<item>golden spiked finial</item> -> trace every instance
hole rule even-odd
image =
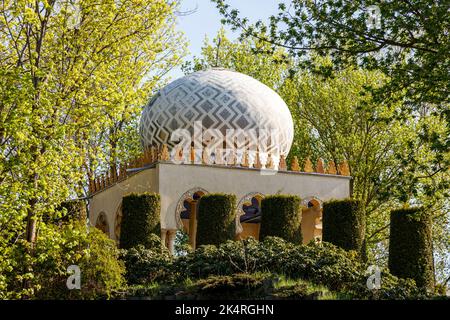
[[[149,148],[145,148],[144,153],[144,164],[146,165],[151,163],[151,153]]]
[[[236,164],[236,156],[235,151],[230,151],[229,156],[228,154],[227,164],[231,166],[237,165]]]
[[[279,166],[279,170],[286,171],[287,169],[287,165],[286,160],[284,155],[281,155],[280,157]]]
[[[316,172],[319,173],[324,173],[324,166],[323,161],[320,157],[317,162],[316,168]]]
[[[334,161],[330,161],[328,164],[327,173],[329,174],[336,175],[337,173],[336,166]]]
[[[91,179],[89,179],[89,193],[92,194],[95,190],[94,191],[95,185],[94,187],[93,180]]]
[[[221,148],[216,148],[215,151],[215,164],[219,165],[223,165],[224,164],[224,160],[223,149]]]
[[[297,156],[294,156],[291,162],[291,171],[300,171],[300,167],[299,163],[298,158]]]
[[[341,175],[346,176],[350,176],[350,172],[349,167],[347,161],[345,161],[339,164],[339,170]]]
[[[245,151],[243,157],[242,166],[245,167],[249,167],[248,151]]]
[[[159,159],[158,151],[156,147],[153,146],[152,149],[152,162],[157,162]]]
[[[269,152],[267,161],[266,166],[266,168],[269,169],[274,169],[274,165],[272,157],[272,156]]]
[[[314,170],[312,164],[312,163],[309,157],[305,159],[304,166],[304,172],[308,172],[309,173],[314,172]]]
[[[256,158],[254,166],[255,168],[260,169],[262,168],[262,165],[260,161],[259,151],[257,151],[256,154]]]
[[[206,148],[204,148],[202,154],[202,163],[205,164],[209,164],[209,156],[206,151]]]
[[[193,146],[191,146],[190,151],[190,162],[193,163],[194,163],[195,159],[195,151]]]
[[[101,186],[100,180],[97,176],[94,180],[95,189],[96,191],[100,190]]]
[[[165,144],[163,144],[161,152],[160,160],[165,161],[166,161],[170,160],[170,156],[167,145]]]

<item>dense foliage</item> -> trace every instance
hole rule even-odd
[[[436,157],[431,144],[421,141],[426,136],[444,137],[447,129],[445,122],[434,110],[432,105],[422,106],[420,111],[398,117],[404,106],[401,101],[379,101],[372,90],[389,83],[389,76],[378,70],[368,70],[355,66],[339,69],[325,76],[321,71],[333,69],[334,64],[331,58],[311,54],[310,62],[314,62],[314,68],[305,71],[297,65],[298,61],[284,47],[276,47],[259,36],[231,41],[222,29],[213,40],[206,39],[200,55],[184,65],[187,72],[217,65],[251,75],[278,92],[290,109],[294,122],[294,141],[287,160],[291,162],[294,155],[300,159],[300,167],[308,156],[314,165],[322,157],[326,168],[330,162],[338,163],[344,160],[348,162],[352,179],[352,197],[360,201],[366,218],[367,259],[378,265],[386,266],[388,257],[389,221],[389,209],[411,202],[423,204],[431,214],[437,277],[442,284],[449,283],[450,219],[449,188],[444,186],[450,182],[449,172],[445,170],[446,166],[434,167],[433,162]]]
[[[258,273],[269,274],[272,279],[283,277],[296,280],[303,280],[315,285],[322,285],[332,291],[351,298],[362,299],[401,299],[419,297],[413,280],[401,280],[385,271],[381,273],[381,288],[377,290],[368,290],[366,285],[367,279],[371,274],[366,272],[368,266],[360,262],[355,252],[349,252],[328,243],[303,245],[296,245],[275,237],[266,237],[265,241],[259,242],[251,238],[244,241],[229,241],[218,246],[210,245],[201,246],[195,251],[173,260],[165,271],[169,270],[164,279],[163,284],[177,286],[187,280],[196,282],[198,280],[207,279],[199,283],[200,287],[212,287],[222,290],[229,284],[231,291],[237,273],[249,275]],[[148,259],[147,263],[149,267],[153,266],[153,262]],[[244,276],[238,276],[242,281]],[[244,296],[247,291],[240,293]],[[257,283],[261,284],[260,278]],[[253,285],[257,284],[252,280]]]
[[[280,47],[286,48],[299,61],[299,67],[309,67],[314,70],[316,65],[311,57],[315,54],[323,56],[329,55],[333,61],[332,65],[315,71],[330,76],[333,70],[339,70],[351,65],[380,71],[391,79],[378,88],[370,86],[364,90],[374,93],[379,101],[390,103],[396,101],[402,101],[401,111],[394,117],[407,119],[409,115],[424,112],[440,116],[448,125],[445,131],[436,131],[426,126],[420,127],[423,132],[418,145],[427,144],[431,150],[427,169],[432,173],[436,174],[449,171],[450,152],[449,64],[450,66],[448,33],[449,27],[449,17],[448,6],[444,0],[432,1],[426,0],[406,1],[328,0],[309,1],[303,0],[293,0],[289,6],[281,2],[279,6],[279,12],[269,18],[269,25],[259,21],[252,24],[245,18],[239,16],[239,11],[230,7],[225,0],[213,0],[223,16],[223,22],[230,24],[233,29],[240,29],[245,37],[255,37],[270,44],[272,51]],[[417,153],[399,153],[407,158],[401,169],[411,179],[422,179],[423,167],[417,164]],[[397,185],[397,187],[407,193],[420,189],[420,185]],[[440,190],[449,188],[449,182],[442,181],[433,187]]]
[[[124,277],[125,267],[119,259],[119,251],[114,241],[109,239],[105,234],[95,228],[88,229],[85,223],[78,222],[61,226],[50,225],[42,227],[32,255],[30,255],[27,241],[22,241],[11,249],[2,253],[2,257],[8,259],[11,263],[8,267],[0,271],[3,278],[4,287],[0,287],[0,298],[7,299],[25,298],[52,299],[90,299],[107,298],[124,287],[125,281]],[[66,269],[72,265],[77,265],[81,272],[81,289],[69,290],[65,284],[70,274]],[[24,290],[24,282],[28,283]],[[31,266],[33,273],[29,272]]]
[[[56,214],[52,216],[48,215],[43,218],[47,221],[45,222],[50,222],[50,218],[52,223],[62,224],[66,223],[70,223],[78,221],[82,222],[86,222],[87,214],[86,201],[82,200],[70,200],[68,201],[63,201],[60,205],[56,210]]]
[[[419,287],[431,290],[434,288],[434,267],[432,241],[430,223],[430,216],[422,207],[415,208],[399,209],[391,211],[390,235],[389,250],[389,269],[392,274],[402,278],[410,278],[414,279]]]
[[[359,200],[345,199],[325,202],[323,205],[323,214],[322,221],[323,229],[322,240],[333,244],[346,250],[353,250],[363,255],[365,251],[365,217],[364,213],[361,209],[361,204]]]
[[[235,238],[236,195],[227,194],[208,194],[200,198],[198,206],[197,223],[197,231],[196,242],[197,246],[208,244],[219,244]]]
[[[185,41],[180,32],[174,31],[176,3],[163,0],[146,1],[136,0],[85,0],[81,1],[51,0],[47,1],[7,0],[0,3],[0,158],[0,266],[0,291],[19,296],[23,290],[33,297],[31,281],[22,281],[22,288],[14,287],[15,293],[11,292],[4,270],[16,270],[16,277],[37,275],[32,269],[43,253],[33,253],[34,245],[49,227],[48,223],[59,219],[65,213],[59,208],[62,202],[72,198],[84,198],[88,192],[88,180],[111,166],[116,166],[141,152],[137,126],[142,104],[166,81],[162,77],[177,64],[185,53]],[[24,247],[28,251],[30,263],[25,273],[17,272],[18,254]]]
[[[155,281],[170,281],[171,276],[169,268],[171,260],[171,256],[166,246],[161,243],[161,239],[155,235],[151,235],[151,244],[149,248],[147,248],[141,245],[128,249],[123,249],[121,253],[121,259],[125,262],[126,272],[125,277],[129,285],[151,283]]]
[[[142,194],[132,193],[123,197],[122,204],[122,219],[120,237],[119,243],[121,248],[131,248],[142,244],[144,247],[151,248],[154,244],[152,235],[160,235],[160,198],[159,194],[141,193]]]
[[[72,211],[83,220],[81,202],[62,203],[68,199],[85,198],[89,179],[141,153],[137,127],[141,105],[165,83],[164,76],[179,63],[185,52],[185,41],[179,32],[174,31],[178,1],[106,0],[4,0],[0,7],[0,298],[93,298],[110,296],[123,285],[123,267],[113,242],[96,230],[86,233],[86,226],[70,218]],[[288,161],[297,155],[301,161],[309,157],[314,163],[321,157],[327,164],[348,161],[353,181],[353,197],[360,201],[366,219],[369,262],[385,265],[388,254],[389,227],[415,230],[424,236],[412,241],[407,233],[391,232],[391,246],[400,240],[407,245],[415,242],[423,254],[400,245],[391,250],[398,260],[408,254],[421,265],[408,265],[401,277],[412,277],[426,287],[430,281],[431,245],[424,224],[394,218],[390,224],[388,208],[411,204],[422,204],[430,220],[437,279],[443,287],[449,285],[450,217],[450,141],[448,7],[444,1],[292,0],[290,7],[280,3],[279,14],[270,18],[268,26],[261,22],[251,25],[222,0],[214,0],[227,23],[242,31],[242,39],[231,43],[222,31],[212,43],[205,42],[201,57],[186,65],[186,72],[212,66],[231,68],[256,78],[278,92],[289,106],[295,123],[294,143]],[[273,270],[294,277],[302,277],[360,297],[391,298],[414,297],[415,291],[409,280],[400,280],[384,272],[382,290],[368,292],[363,284],[365,266],[354,259],[353,254],[326,244],[322,246],[296,246],[268,238],[263,242],[228,242],[219,246],[207,246],[171,262],[163,252],[154,249],[152,232],[143,232],[146,247],[129,248],[122,257],[130,270],[126,275],[132,284],[158,280],[164,272],[170,281],[179,281],[185,272],[200,282],[198,288],[232,282],[233,274]],[[82,290],[67,290],[64,283],[69,264],[78,264],[82,271]],[[233,238],[231,217],[215,227],[221,242]],[[370,7],[375,4],[379,8],[381,27],[369,23]],[[204,282],[199,275],[217,277]],[[219,243],[209,238],[203,243]]]
[[[261,204],[261,216],[262,214],[259,238],[261,241],[268,236],[275,236],[280,237],[290,242],[297,243],[302,243],[301,224],[301,219],[302,215],[301,206],[301,200],[298,196],[284,195],[273,195],[264,197]]]

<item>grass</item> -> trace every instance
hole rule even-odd
[[[133,298],[163,299],[169,297],[179,299],[217,299],[217,300],[230,298],[237,299],[266,299],[289,300],[347,300],[351,298],[339,292],[332,292],[326,286],[314,284],[308,281],[300,279],[293,279],[283,275],[278,275],[259,273],[253,274],[237,274],[229,276],[214,276],[203,279],[196,279],[186,278],[181,282],[174,285],[159,283],[151,283],[144,285],[136,285],[128,287],[126,297]]]

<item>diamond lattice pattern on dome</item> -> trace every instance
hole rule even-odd
[[[221,69],[211,69],[203,71],[196,72],[176,80],[161,89],[150,101],[143,111],[140,126],[141,139],[144,147],[155,146],[160,147],[163,143],[171,147],[177,143],[170,141],[171,133],[177,129],[187,129],[193,134],[194,121],[201,121],[204,129],[218,129],[225,135],[227,129],[260,130],[276,130],[281,154],[288,155],[293,139],[293,123],[291,115],[287,106],[277,93],[265,85],[253,78],[237,72]]]

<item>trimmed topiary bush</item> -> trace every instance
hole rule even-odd
[[[322,219],[323,231],[322,240],[333,244],[346,250],[354,250],[363,256],[365,252],[365,215],[358,200],[349,199],[335,200],[323,203],[323,215]]]
[[[235,238],[235,234],[236,196],[229,194],[206,194],[199,200],[197,220],[197,229],[196,242],[197,246],[211,244],[216,245]]]
[[[155,242],[152,239],[152,234],[160,235],[160,198],[159,194],[153,194],[145,193],[139,194],[133,193],[123,197],[122,208],[122,217],[120,237],[120,247],[126,249],[141,245],[147,248],[151,248]]]
[[[262,201],[261,208],[262,215],[261,220],[261,225],[259,239],[263,241],[266,236],[276,236],[293,243],[302,243],[301,224],[301,205],[300,207],[301,200],[299,197],[292,195],[274,195],[265,197]]]
[[[426,289],[433,289],[434,285],[434,271],[430,216],[425,212],[423,208],[410,208],[391,211],[390,222],[390,232],[389,259],[388,263],[390,272],[395,275],[401,278],[410,278],[415,280],[418,287]]]

